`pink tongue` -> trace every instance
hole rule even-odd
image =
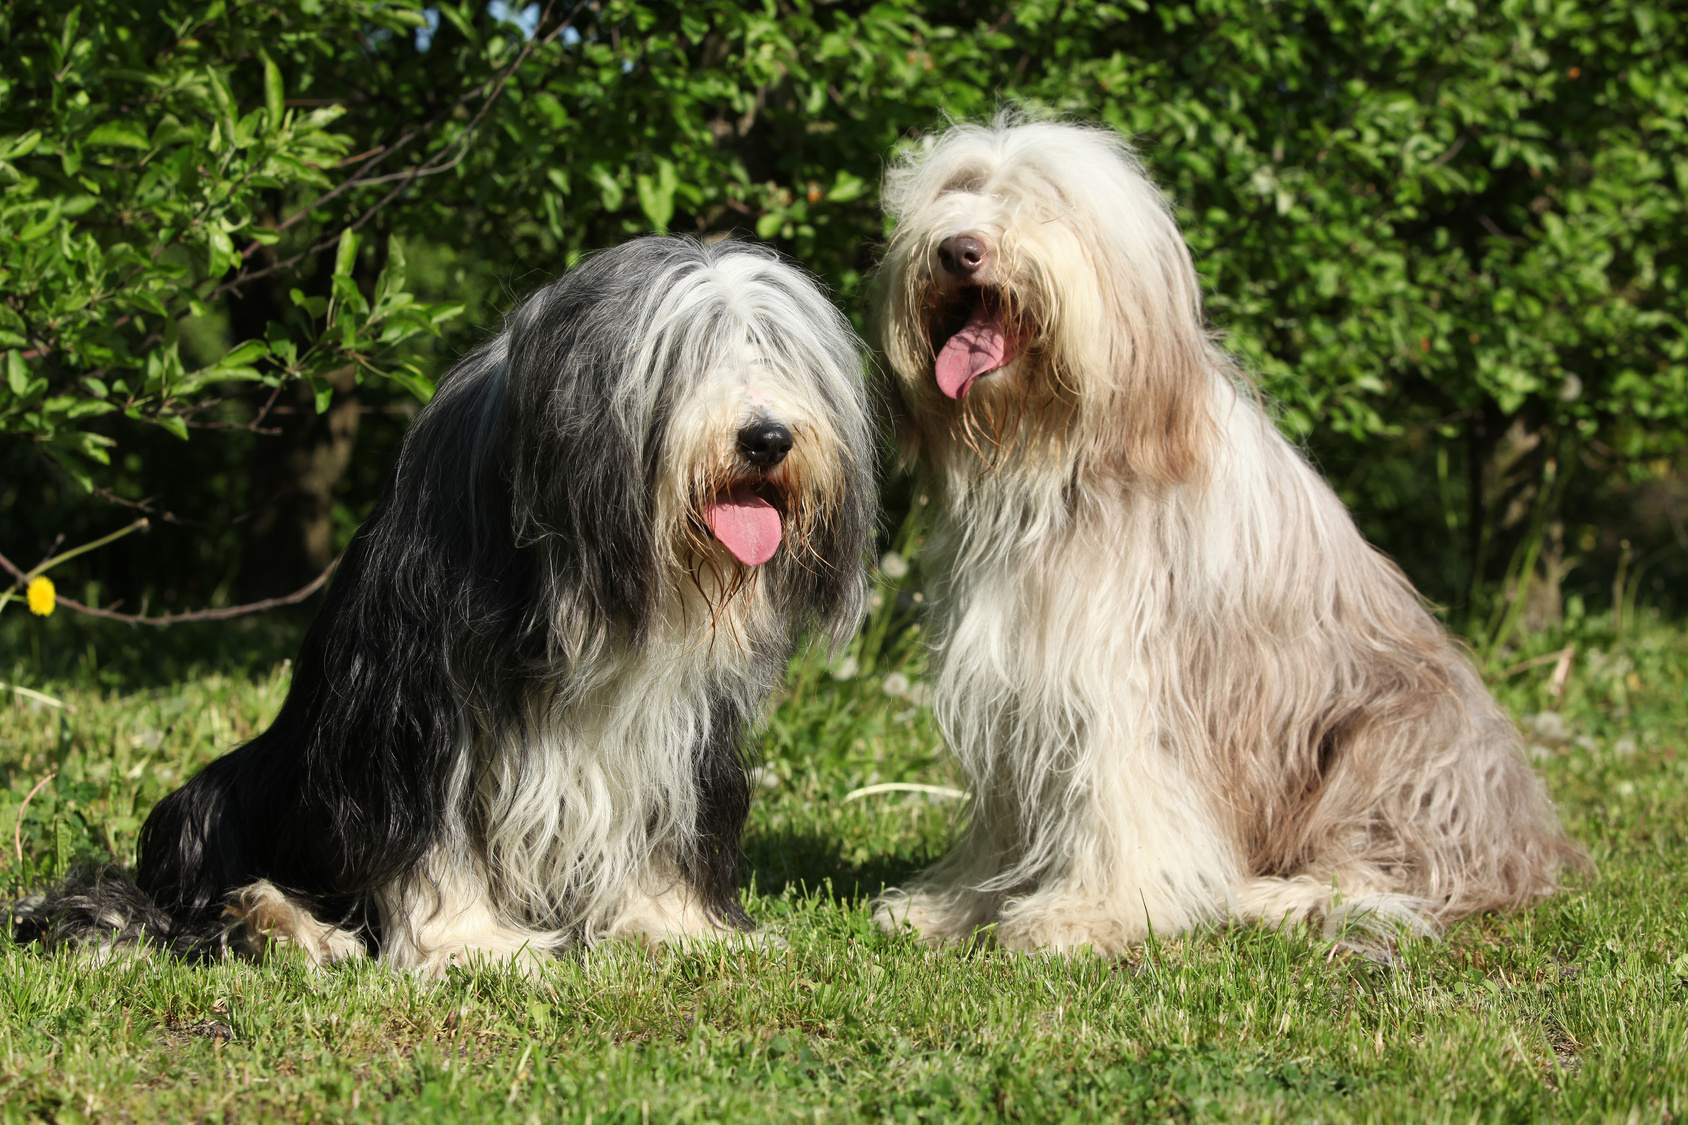
[[[945,394],[954,399],[962,397],[976,378],[1007,363],[1012,357],[1000,317],[981,302],[965,326],[946,342],[936,357],[935,374],[938,385]]]
[[[736,491],[722,495],[704,510],[703,518],[716,538],[741,562],[748,566],[760,565],[772,557],[780,545],[782,534],[781,518],[778,511],[768,502],[748,491]]]

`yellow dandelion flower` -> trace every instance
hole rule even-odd
[[[52,614],[56,605],[56,592],[53,582],[45,576],[38,576],[31,581],[27,588],[27,604],[32,613],[44,617]]]

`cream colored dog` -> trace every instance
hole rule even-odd
[[[1197,274],[1166,202],[1120,137],[1100,129],[999,119],[993,126],[957,125],[894,166],[886,180],[886,210],[897,223],[881,274],[877,321],[903,449],[922,472],[937,514],[927,547],[937,712],[973,794],[971,822],[956,849],[911,884],[882,898],[878,920],[941,942],[993,923],[1007,947],[1118,950],[1215,919],[1305,919],[1425,932],[1470,911],[1521,906],[1554,889],[1557,869],[1583,861],[1523,758],[1513,725],[1400,571],[1365,542],[1338,498],[1266,416],[1256,392],[1205,332]]]

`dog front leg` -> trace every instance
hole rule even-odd
[[[426,976],[442,976],[450,967],[513,962],[531,975],[551,959],[551,951],[567,940],[563,934],[522,927],[503,917],[493,905],[484,879],[468,865],[460,866],[443,861],[436,855],[422,871],[376,895],[381,917],[381,959],[392,967],[415,971]]]
[[[1071,952],[1085,947],[1102,956],[1115,956],[1152,936],[1168,936],[1225,915],[1226,890],[1234,881],[1238,861],[1204,793],[1181,764],[1156,743],[1115,754],[1091,752],[1078,763],[1090,785],[1070,785],[1057,807],[1038,810],[1030,817],[1050,862],[1031,889],[1002,903],[997,939],[1010,950]]]
[[[702,895],[684,877],[676,863],[668,861],[653,865],[638,888],[628,893],[615,910],[603,932],[605,936],[638,938],[654,943],[668,943],[687,940],[716,940],[748,937],[748,920],[739,925],[734,919],[719,917],[707,908]]]
[[[981,927],[994,922],[1003,896],[999,891],[980,889],[997,876],[1004,844],[990,836],[990,826],[1001,822],[989,808],[975,807],[973,818],[959,843],[945,857],[904,888],[886,888],[874,902],[874,920],[881,929],[891,933],[910,931],[925,944],[940,946],[966,941]]]

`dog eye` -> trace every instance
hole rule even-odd
[[[981,194],[984,183],[984,175],[976,173],[970,173],[952,179],[941,189],[940,194],[962,193],[969,194]]]

